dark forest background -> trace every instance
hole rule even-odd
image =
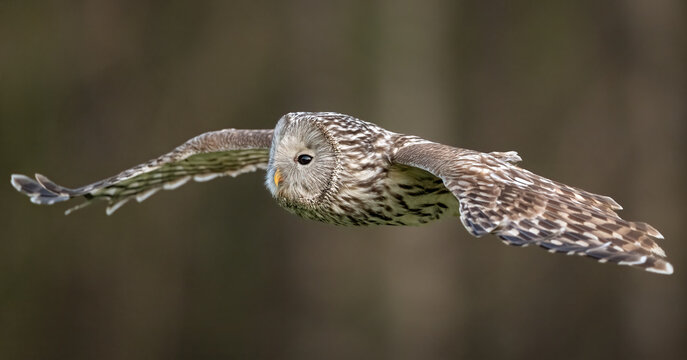
[[[0,359],[205,359],[228,358],[328,359],[610,359],[687,359],[687,243],[684,237],[686,190],[687,81],[686,4],[683,0],[532,2],[456,0],[242,1],[0,1],[0,170],[6,182],[0,191]],[[302,220],[278,208],[263,185],[264,172],[185,186],[173,192],[162,192],[142,204],[128,204],[109,218],[100,204],[64,217],[65,205],[35,207],[10,187],[9,174],[40,172],[65,185],[83,185],[159,155],[201,132],[223,128],[271,128],[286,111],[334,111],[348,113],[398,132],[415,134],[440,142],[483,151],[519,150],[526,168],[548,177],[614,198],[625,207],[623,218],[650,222],[667,237],[662,243],[677,273],[664,276],[534,250],[503,246],[495,237],[471,238],[456,218],[417,228],[342,228]]]

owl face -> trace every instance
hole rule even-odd
[[[332,180],[337,166],[337,160],[335,144],[328,135],[316,116],[288,114],[281,118],[276,127],[271,148],[266,179],[266,185],[274,197],[284,203],[306,207],[312,206],[331,189]]]

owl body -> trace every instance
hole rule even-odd
[[[399,134],[345,114],[316,112],[299,112],[284,115],[273,130],[246,130],[228,129],[200,134],[168,153],[103,180],[75,189],[63,187],[38,174],[32,179],[23,175],[12,175],[11,183],[19,191],[29,196],[34,203],[48,205],[80,196],[87,201],[68,212],[100,199],[108,201],[107,214],[111,214],[132,198],[140,203],[161,189],[172,190],[191,180],[205,181],[221,176],[234,176],[259,169],[266,169],[265,185],[280,206],[300,217],[337,225],[418,225],[448,217],[458,218],[470,234],[478,237],[489,234],[497,236],[506,244],[520,246],[536,245],[553,252],[590,257],[600,261],[632,266],[656,273],[671,274],[674,270],[656,241],[664,237],[650,224],[624,220],[615,212],[622,208],[610,197],[595,194],[536,175],[516,165],[521,159],[515,152],[484,153],[431,142],[416,136]]]
[[[341,189],[338,193],[332,194],[330,199],[312,207],[292,203],[281,199],[277,199],[278,204],[290,212],[304,218],[336,225],[347,226],[390,225],[394,226],[413,225],[421,225],[441,218],[445,215],[455,215],[458,207],[458,202],[445,187],[439,179],[424,171],[402,166],[390,166],[387,170],[374,177],[374,183],[361,182],[354,188]]]
[[[321,158],[323,153],[336,153],[336,161],[319,171],[331,177],[321,182],[330,185],[323,191],[315,189],[319,195],[316,201],[312,201],[306,196],[293,198],[288,190],[280,191],[273,180],[277,165],[268,165],[266,183],[280,206],[303,218],[344,226],[385,225],[419,225],[435,220],[457,208],[457,201],[444,186],[442,180],[424,170],[392,163],[393,149],[409,144],[428,143],[417,137],[398,134],[352,117],[335,114],[328,115],[319,113],[296,113],[287,115],[278,123],[271,151],[278,159],[280,148],[289,148],[289,134],[297,133],[294,139],[310,138],[313,143],[301,148],[294,146],[292,151],[286,151],[283,168],[293,164],[299,154],[306,152],[313,153],[315,158]],[[285,175],[283,186],[288,186],[289,175]],[[317,142],[318,137],[326,140]],[[347,135],[344,141],[341,135]],[[302,132],[301,127],[308,129]],[[294,164],[296,170],[300,167]]]

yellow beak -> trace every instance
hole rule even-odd
[[[277,187],[278,187],[280,182],[282,181],[282,177],[281,173],[278,168],[275,172],[274,177],[274,182]]]

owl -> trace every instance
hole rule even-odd
[[[608,262],[640,268],[655,273],[672,274],[673,268],[655,241],[663,236],[650,224],[624,220],[615,212],[622,208],[610,197],[595,194],[542,177],[515,165],[522,160],[515,151],[484,153],[436,143],[416,136],[399,134],[344,114],[324,112],[297,112],[284,115],[273,130],[249,130],[227,129],[205,133],[191,139],[168,153],[103,180],[73,190],[59,185],[37,173],[34,180],[24,175],[11,175],[11,184],[20,192],[28,195],[33,203],[48,205],[78,197],[86,199],[67,213],[101,199],[108,202],[106,213],[110,215],[131,199],[141,202],[162,189],[172,190],[192,180],[203,182],[226,175],[234,176],[259,169],[266,170],[266,187],[280,206],[301,217],[331,224],[349,226],[378,225],[420,225],[445,217],[457,217],[469,233],[477,237],[492,233],[508,245],[523,246],[536,245],[551,252],[590,257],[602,263]]]

